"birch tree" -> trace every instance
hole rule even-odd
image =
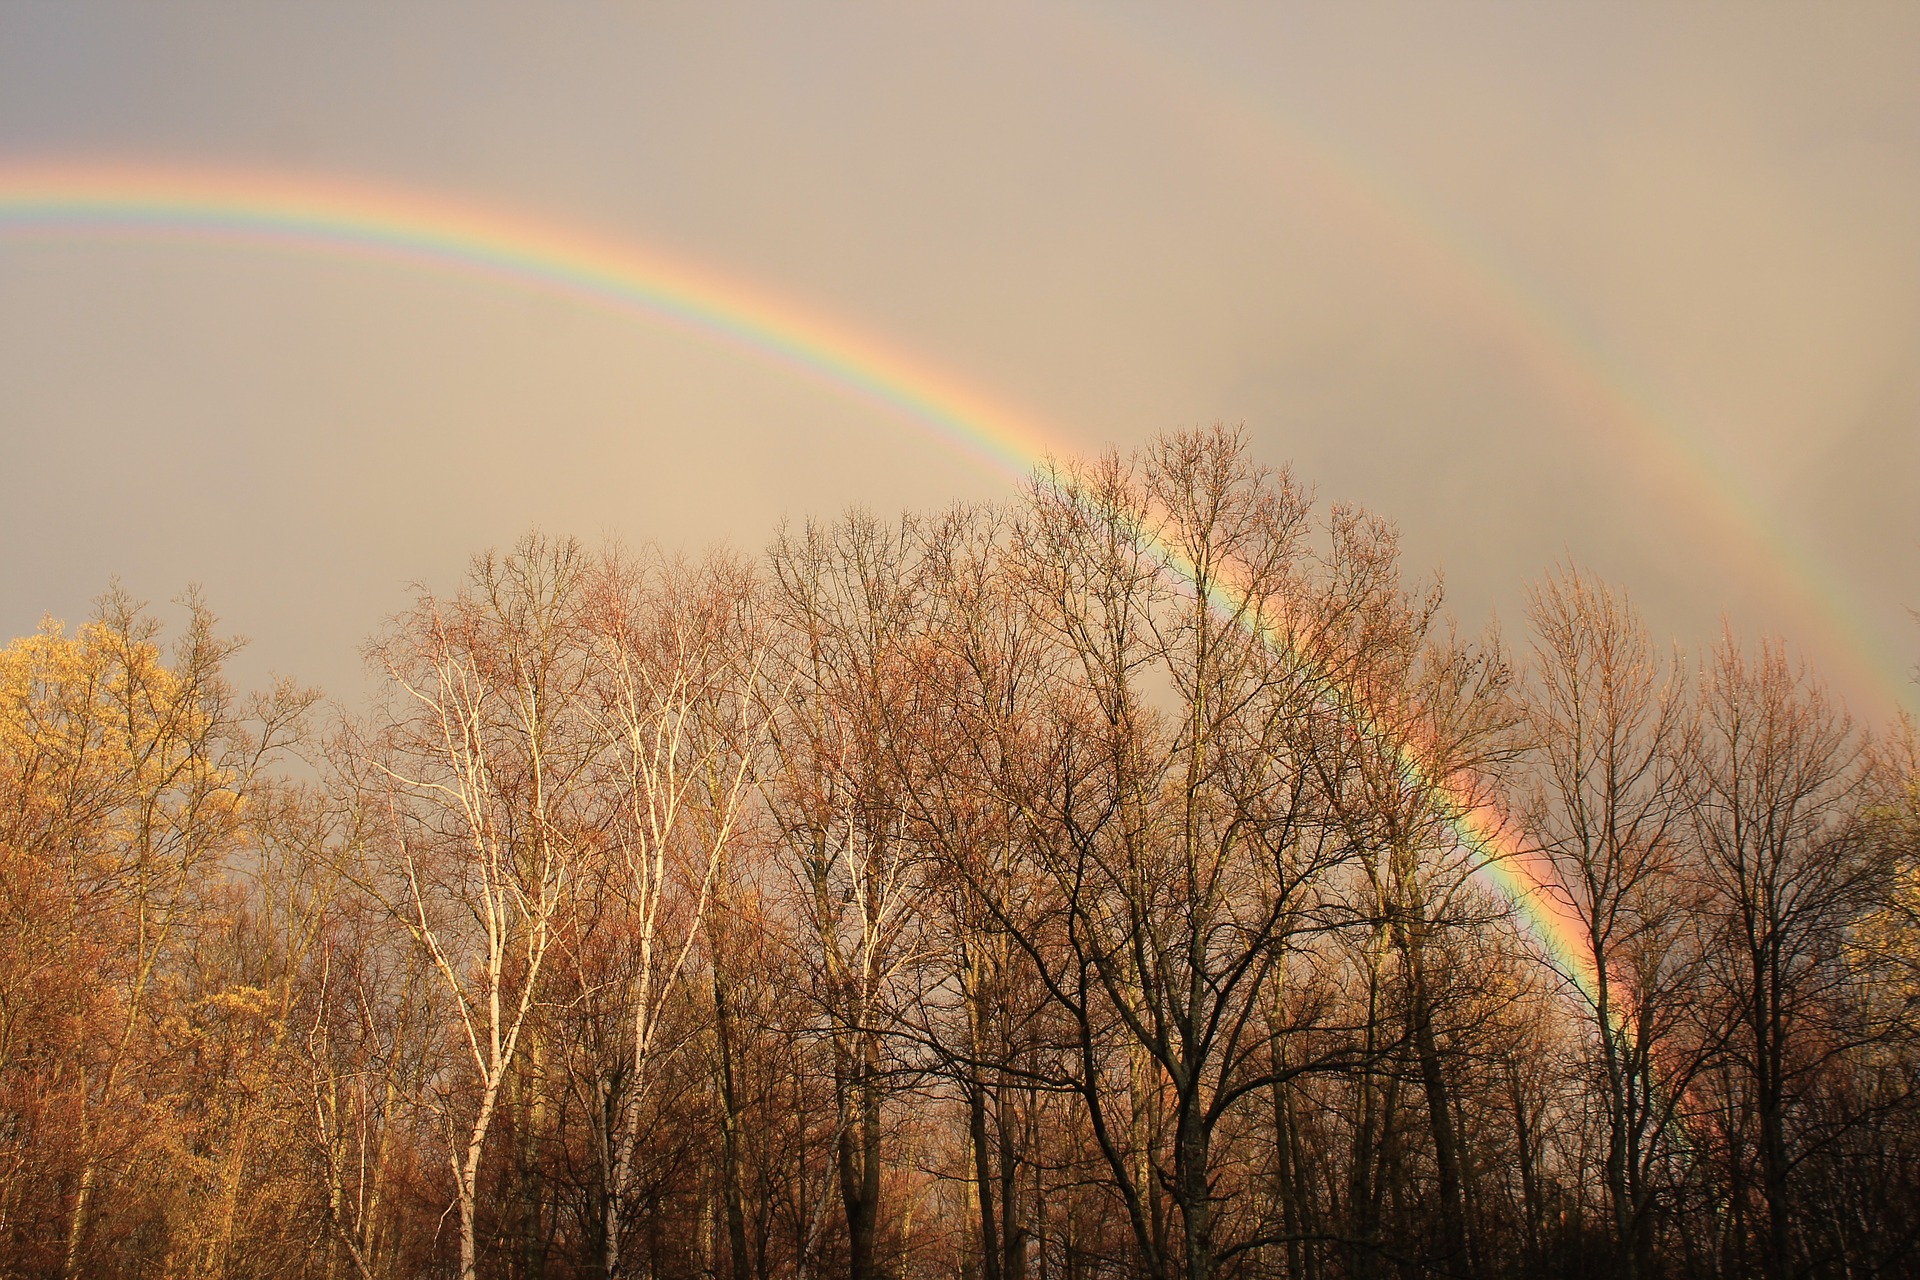
[[[504,557],[490,553],[474,559],[463,591],[445,601],[427,592],[370,651],[390,690],[367,745],[368,781],[380,789],[388,827],[368,850],[363,880],[425,955],[444,988],[462,1064],[441,1104],[458,1212],[461,1280],[476,1276],[479,1184],[487,1137],[522,1047],[569,884],[598,819],[586,784],[598,741],[585,714],[590,651],[579,618],[587,561],[578,544],[533,535]]]
[[[767,722],[779,710],[780,692],[762,697],[763,650],[748,627],[751,579],[741,567],[718,559],[696,568],[612,554],[597,568],[591,596],[591,719],[600,741],[594,778],[608,806],[591,883],[602,896],[599,930],[580,937],[583,947],[619,945],[631,952],[617,990],[606,993],[625,1022],[621,1061],[598,1080],[596,1116],[605,1190],[602,1266],[609,1279],[631,1273],[622,1251],[648,1102],[660,1072],[678,1047],[663,1040],[666,1003],[683,985],[729,850],[740,831]]]

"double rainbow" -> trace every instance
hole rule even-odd
[[[0,167],[0,234],[21,235],[131,234],[370,258],[560,294],[722,343],[873,405],[943,445],[1018,483],[1055,449],[1056,433],[867,335],[743,284],[619,242],[418,193],[342,180],[249,171],[44,163]],[[1550,864],[1515,839],[1495,812],[1430,771],[1412,744],[1394,744],[1395,764],[1405,778],[1438,794],[1462,845],[1474,855],[1479,871],[1512,902],[1543,950],[1591,1000],[1595,992],[1593,957]],[[1350,692],[1326,685],[1321,692],[1353,715],[1359,732],[1382,737]],[[1176,575],[1194,581],[1175,549],[1162,542],[1148,548]],[[1269,645],[1279,640],[1264,618],[1249,623]],[[1213,604],[1231,615],[1236,601],[1212,587]]]

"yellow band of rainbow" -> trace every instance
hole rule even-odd
[[[872,337],[740,283],[631,245],[422,194],[347,181],[276,173],[111,164],[43,163],[0,167],[0,231],[14,234],[137,233],[385,259],[557,293],[638,316],[738,348],[864,401],[1015,482],[1024,481],[1055,447],[1058,434]],[[1395,745],[1397,766],[1410,783],[1432,788],[1478,870],[1512,902],[1538,943],[1591,1000],[1595,992],[1593,958],[1549,863],[1508,834],[1497,814],[1428,773],[1411,745]],[[1381,737],[1351,694],[1322,682],[1321,693],[1353,718],[1359,731]],[[1148,548],[1177,576],[1195,582],[1173,548],[1161,544]],[[1229,615],[1245,614],[1217,587],[1209,587],[1213,605]],[[1280,642],[1263,618],[1247,622],[1271,646]]]

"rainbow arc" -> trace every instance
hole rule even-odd
[[[873,337],[767,293],[636,246],[419,193],[343,180],[265,172],[110,164],[43,163],[0,167],[0,233],[168,237],[374,259],[557,294],[702,337],[812,379],[868,405],[1017,484],[1057,449],[1060,434]],[[1319,677],[1318,693],[1353,719],[1356,730],[1388,745],[1404,778],[1437,794],[1462,845],[1475,856],[1478,872],[1514,904],[1536,941],[1591,1000],[1595,965],[1549,863],[1513,837],[1497,813],[1445,779],[1430,777],[1416,745],[1383,734],[1351,693]],[[1163,539],[1147,548],[1176,576],[1194,586],[1197,575]],[[1209,583],[1209,603],[1229,617],[1244,613],[1226,588]],[[1268,645],[1285,646],[1268,619],[1251,615],[1246,624]]]

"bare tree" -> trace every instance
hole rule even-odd
[[[1035,1149],[1042,1099],[1072,1087],[1052,1052],[1047,1000],[1028,959],[996,916],[996,906],[1025,898],[1030,912],[1051,891],[1023,847],[1023,828],[1008,783],[1031,769],[1032,728],[1044,722],[1060,657],[1037,618],[1024,607],[1011,572],[1013,520],[996,509],[960,508],[923,528],[918,550],[927,593],[914,621],[914,733],[886,738],[893,750],[913,839],[931,854],[929,911],[944,974],[927,985],[913,1021],[916,1035],[958,1090],[966,1116],[964,1170],[974,1252],[985,1280],[1023,1280],[1044,1226],[1042,1193],[1031,1185],[1050,1156]]]
[[[892,1075],[886,1035],[898,997],[896,984],[913,969],[914,935],[924,894],[915,847],[903,837],[897,756],[882,740],[891,733],[911,733],[912,662],[904,646],[920,590],[912,562],[911,533],[856,514],[829,528],[810,525],[798,536],[783,535],[772,550],[767,609],[778,632],[767,679],[786,707],[772,722],[773,764],[763,788],[794,885],[793,910],[817,986],[836,1097],[835,1161],[848,1238],[848,1272],[856,1280],[878,1275],[884,1112]]]
[[[1711,899],[1716,983],[1735,1031],[1728,1039],[1730,1061],[1749,1094],[1765,1230],[1758,1240],[1759,1261],[1774,1280],[1789,1280],[1800,1267],[1795,1222],[1793,1116],[1809,1077],[1855,1042],[1844,1021],[1849,996],[1842,956],[1846,927],[1881,891],[1881,866],[1854,819],[1863,781],[1862,744],[1850,720],[1775,642],[1764,643],[1756,659],[1743,653],[1729,632],[1702,673],[1701,732],[1688,766],[1692,822]]]
[[[385,698],[331,741],[327,792],[274,765],[309,700],[289,685],[250,703],[225,683],[230,652],[201,608],[170,652],[144,612],[116,595],[75,634],[54,627],[0,649],[0,1275],[86,1276],[725,1275],[731,1280],[1094,1280],[1378,1280],[1430,1276],[1906,1275],[1920,1217],[1919,751],[1907,726],[1870,741],[1778,647],[1723,644],[1695,678],[1655,648],[1622,594],[1567,570],[1534,591],[1532,671],[1517,688],[1497,635],[1463,636],[1431,583],[1404,574],[1392,525],[1352,508],[1319,513],[1290,476],[1258,466],[1240,434],[1215,428],[1039,472],[1023,503],[883,522],[862,515],[782,533],[763,566],[720,556],[692,564],[532,537],[478,560],[450,597],[423,592],[369,649]],[[1568,953],[1537,941],[1483,871],[1518,862],[1554,893]]]
[[[444,1114],[460,1224],[460,1275],[476,1276],[478,1185],[486,1139],[521,1047],[572,873],[597,820],[585,785],[598,743],[585,718],[588,649],[578,618],[586,562],[578,544],[534,536],[503,558],[490,553],[474,560],[465,590],[448,601],[426,594],[371,651],[392,692],[366,749],[389,821],[384,837],[370,844],[362,880],[424,951],[445,989],[470,1093],[446,1098]]]
[[[1366,925],[1358,956],[1364,993],[1365,1054],[1357,1070],[1357,1109],[1349,1186],[1349,1233],[1364,1271],[1380,1262],[1383,1199],[1406,1136],[1399,1128],[1402,1078],[1409,1073],[1418,1084],[1430,1147],[1440,1230],[1435,1261],[1452,1272],[1472,1273],[1482,1261],[1468,1226],[1473,1215],[1455,1069],[1471,1027],[1453,1016],[1477,982],[1458,982],[1450,957],[1457,939],[1496,924],[1504,910],[1475,888],[1475,875],[1498,851],[1485,845],[1481,831],[1502,826],[1501,777],[1514,748],[1507,665],[1495,639],[1471,646],[1441,622],[1438,586],[1416,595],[1403,590],[1391,563],[1395,545],[1390,532],[1353,513],[1344,513],[1335,545],[1345,547],[1338,619],[1313,651],[1336,710],[1309,757],[1352,849],[1359,875],[1353,907]]]
[[[762,651],[748,630],[745,609],[751,583],[739,569],[718,561],[701,568],[639,564],[618,555],[607,558],[596,577],[592,598],[592,718],[604,741],[597,779],[610,804],[593,883],[632,957],[612,1002],[625,1018],[624,1059],[600,1078],[596,1106],[605,1186],[603,1268],[609,1278],[628,1273],[620,1250],[636,1176],[645,1105],[671,1049],[663,1040],[665,1004],[683,981],[750,793],[751,774],[771,716],[780,710],[777,691],[769,704],[761,682]],[[588,932],[578,940],[586,947],[614,945],[607,933]]]
[[[1040,767],[1012,792],[1034,860],[1053,890],[1037,904],[997,900],[996,908],[1070,1023],[1078,1057],[1072,1081],[1149,1275],[1204,1277],[1267,1241],[1266,1229],[1223,1213],[1237,1202],[1222,1195],[1226,1153],[1218,1144],[1238,1114],[1278,1084],[1349,1061],[1354,1048],[1339,1036],[1291,1056],[1273,1046],[1310,1029],[1272,1021],[1272,991],[1312,942],[1348,918],[1326,894],[1353,849],[1308,760],[1314,744],[1345,713],[1314,650],[1345,623],[1340,569],[1324,570],[1310,553],[1308,500],[1289,480],[1252,464],[1238,435],[1218,430],[1164,437],[1132,464],[1111,456],[1084,470],[1042,472],[1019,543],[1019,585],[1062,655]]]
[[[1676,660],[1662,661],[1624,595],[1570,570],[1534,588],[1527,612],[1535,632],[1535,659],[1526,702],[1537,770],[1527,826],[1554,868],[1590,965],[1589,981],[1572,987],[1589,1007],[1595,1069],[1607,1128],[1605,1175],[1617,1274],[1628,1279],[1648,1269],[1660,1170],[1673,1153],[1668,1143],[1679,1108],[1715,1037],[1699,1024],[1698,984],[1705,956],[1697,930],[1702,906],[1688,857],[1686,769],[1695,740],[1687,688]]]

